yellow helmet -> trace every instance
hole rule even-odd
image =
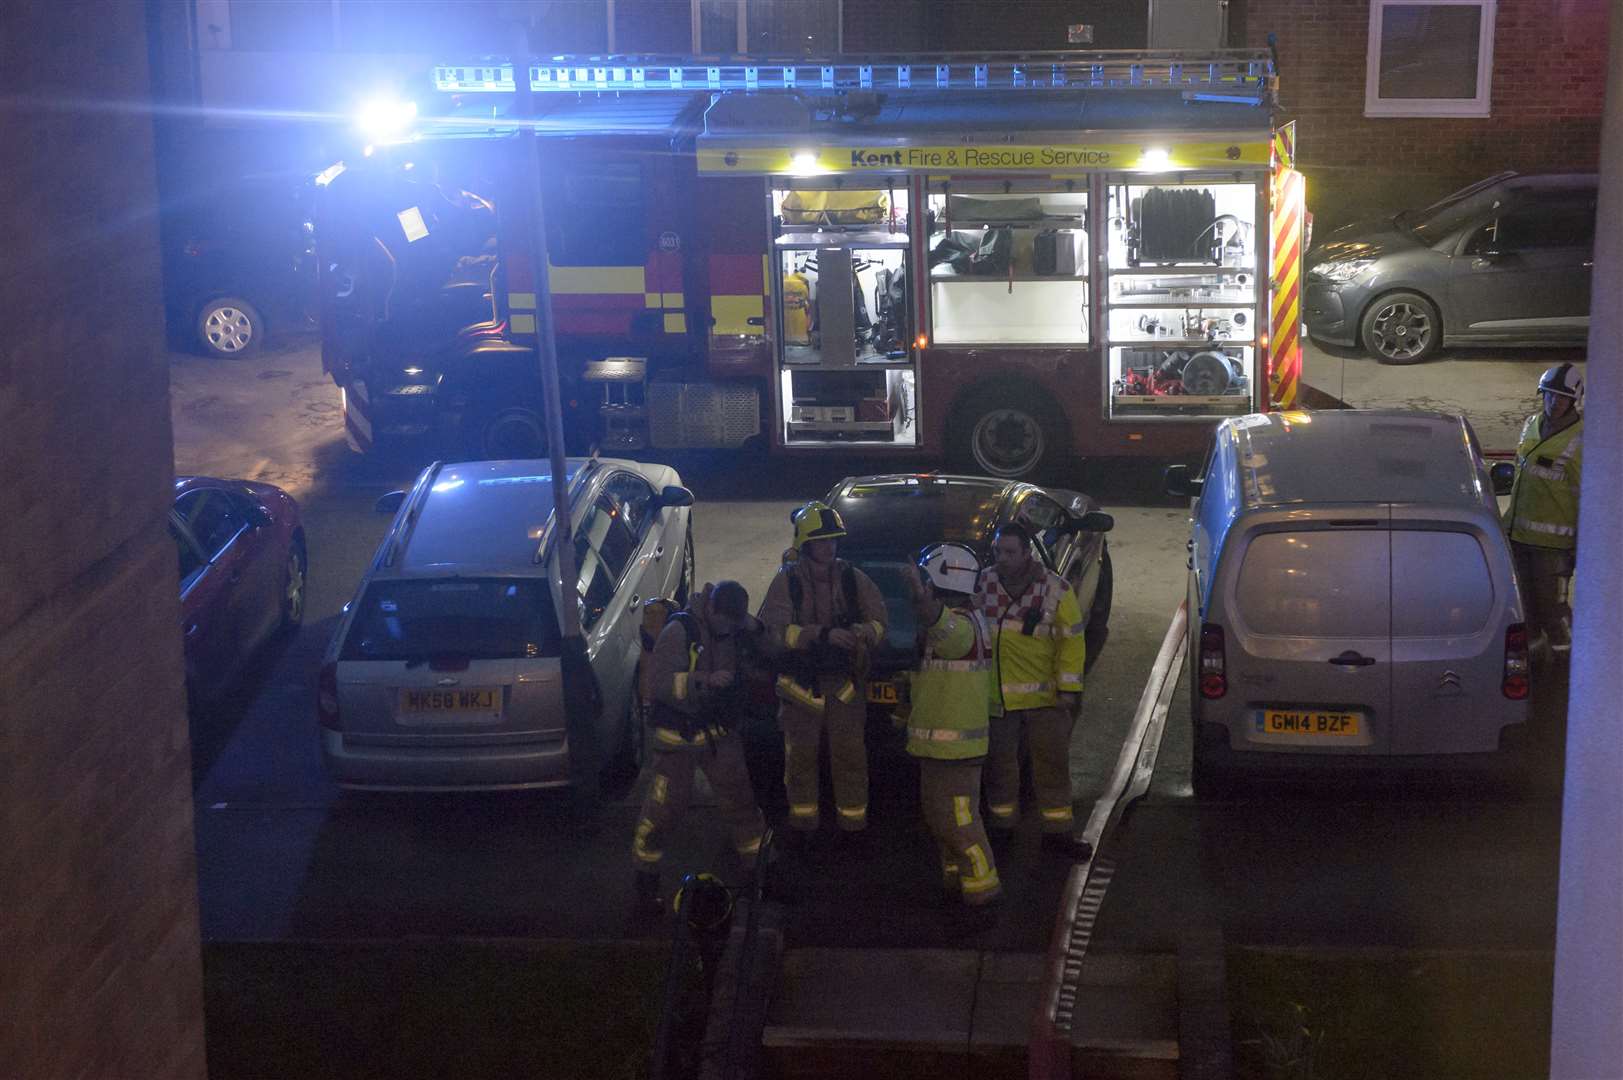
[[[813,501],[791,513],[791,520],[795,527],[794,545],[797,549],[810,540],[839,538],[847,535],[842,519],[838,512],[821,501]]]

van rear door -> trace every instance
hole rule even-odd
[[[1389,507],[1367,505],[1292,512],[1288,518],[1259,523],[1245,534],[1238,574],[1226,575],[1233,588],[1225,605],[1232,614],[1225,646],[1230,698],[1241,711],[1230,712],[1231,745],[1249,750],[1375,754],[1392,752],[1392,713]]]
[[[1502,725],[1521,719],[1525,707],[1503,697],[1504,631],[1513,618],[1510,563],[1501,537],[1485,534],[1479,522],[1427,520],[1428,511],[1398,506],[1393,508],[1392,553],[1393,702],[1392,752],[1404,755],[1495,751]]]

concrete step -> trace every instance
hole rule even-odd
[[[978,1080],[1024,1080],[1028,1073],[1027,1047],[1045,965],[1044,955],[960,950],[801,949],[787,952],[762,1039],[763,1076],[788,1080],[882,1076],[891,1080],[974,1074]],[[1176,962],[1173,956],[1103,956],[1087,958],[1073,1026],[1073,1074],[1097,1078],[1175,1078],[1178,1070]]]

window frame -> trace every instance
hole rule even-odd
[[[1484,118],[1491,116],[1495,19],[1497,12],[1497,0],[1370,0],[1367,47],[1364,116],[1371,118],[1419,117],[1461,117]],[[1478,39],[1476,95],[1471,98],[1382,98],[1379,93],[1382,52],[1381,43],[1385,9],[1399,6],[1474,7],[1481,13]]]
[[[603,493],[622,509],[627,527],[632,536],[635,551],[639,550],[651,531],[658,512],[650,507],[657,494],[651,484],[642,475],[622,470],[611,474],[604,484]],[[626,484],[637,486],[637,498],[628,500],[622,490]],[[634,519],[633,508],[637,513]]]
[[[232,500],[226,492],[211,487],[196,487],[183,492],[174,499],[173,516],[193,539],[197,547],[204,555],[207,565],[216,562],[247,529],[251,527],[252,522]],[[195,516],[187,514],[182,508],[182,503],[195,498],[202,502],[211,499],[219,500],[239,521],[237,528],[211,551],[206,539],[195,527]]]

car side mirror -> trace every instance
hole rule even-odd
[[[1494,495],[1509,495],[1513,488],[1515,476],[1515,465],[1510,462],[1495,462],[1490,469],[1490,474]]]
[[[1087,512],[1074,522],[1072,531],[1079,532],[1091,532],[1102,533],[1111,531],[1114,526],[1114,519],[1112,515],[1100,510],[1093,510]]]
[[[394,514],[404,502],[407,493],[403,490],[394,490],[378,498],[374,505],[375,512],[382,514]]]
[[[273,524],[273,518],[267,509],[256,504],[250,507],[247,514],[250,524],[256,528],[267,528]]]
[[[661,509],[669,507],[684,507],[693,505],[695,500],[692,491],[682,486],[672,485],[663,488],[654,499],[656,509]]]
[[[1188,465],[1169,465],[1164,472],[1164,489],[1167,494],[1184,497],[1198,497],[1203,487],[1203,479],[1192,475]]]

